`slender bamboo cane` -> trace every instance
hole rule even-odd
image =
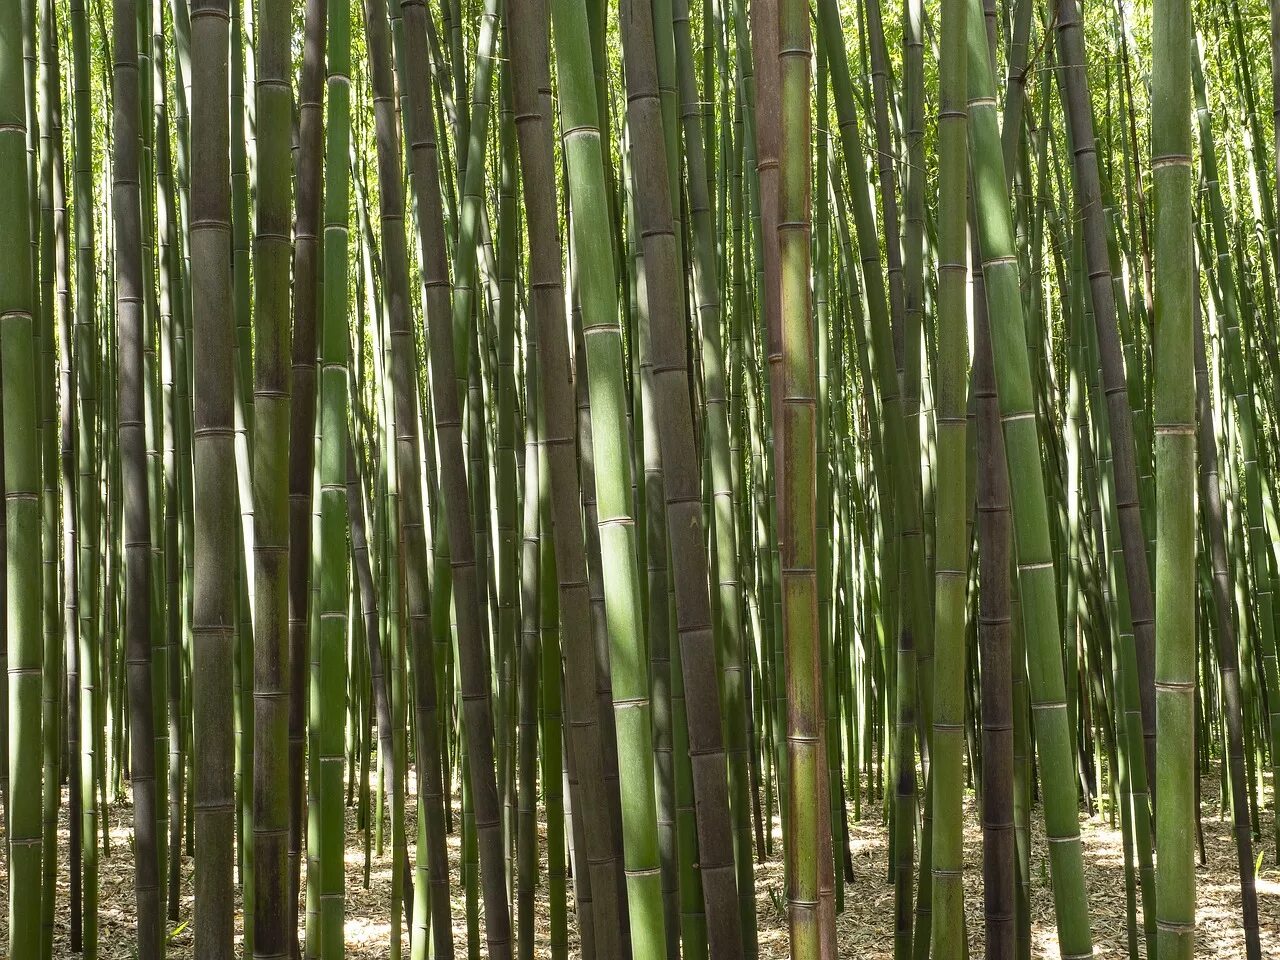
[[[169,134],[168,84],[169,60],[164,45],[165,7],[159,0],[152,0],[155,127],[162,132],[155,143],[155,167],[158,184],[156,210],[160,254],[158,347],[159,411],[153,406],[161,445],[158,482],[163,511],[157,544],[160,554],[158,566],[163,575],[162,636],[164,651],[164,710],[157,710],[157,723],[163,723],[168,754],[166,759],[165,860],[165,886],[167,919],[177,923],[181,896],[181,848],[185,817],[186,761],[190,746],[182,720],[182,704],[187,688],[183,666],[183,619],[187,609],[182,577],[183,560],[180,537],[184,494],[178,452],[189,450],[187,424],[180,420],[179,406],[186,403],[179,393],[180,362],[178,341],[185,338],[186,285],[174,165]],[[186,394],[185,374],[181,377],[182,394]]]
[[[464,457],[454,322],[452,318],[436,148],[427,112],[429,91],[424,70],[406,77],[410,110],[407,124],[417,202],[418,243],[423,259],[430,360],[445,523],[451,555],[454,609],[457,620],[460,675],[477,826],[480,839],[486,919],[486,936],[492,956],[508,956],[511,951],[510,906],[507,898],[501,820],[493,758],[493,727],[489,685],[487,620],[476,580],[475,537]],[[427,11],[421,0],[403,0],[401,7],[408,41],[405,62],[408,72],[426,67],[420,44],[426,31],[419,32]],[[447,896],[447,885],[438,889]]]
[[[964,950],[962,815],[964,712],[967,643],[965,590],[968,580],[965,489],[967,360],[968,348],[965,302],[967,293],[966,230],[967,215],[966,110],[967,53],[966,2],[957,0],[942,6],[940,66],[938,263],[938,290],[937,445],[935,663],[937,678],[932,690],[934,702],[930,776],[933,799],[931,939],[934,957],[959,959]]]
[[[113,7],[115,144],[113,198],[116,238],[116,294],[119,347],[118,374],[118,427],[124,501],[126,669],[130,708],[130,777],[134,800],[138,951],[140,960],[152,960],[163,955],[157,822],[156,769],[152,680],[151,621],[151,534],[144,423],[146,385],[143,366],[144,343],[147,333],[144,322],[143,213],[139,151],[140,109],[137,2],[128,0]]]
[[[288,461],[291,418],[289,368],[291,175],[285,131],[292,106],[290,59],[291,17],[288,2],[264,2],[259,5],[259,38],[256,110],[263,129],[258,145],[257,219],[254,250],[255,432],[253,436],[255,521],[254,553],[255,567],[253,829],[254,956],[266,960],[284,957],[289,946],[287,860],[290,817],[288,791],[272,788],[287,781],[289,692],[288,603],[289,544],[288,513]]]
[[[566,836],[565,823],[562,711],[561,652],[556,566],[553,539],[540,537],[540,600],[539,605],[541,672],[541,726],[543,792],[546,826],[548,946],[552,960],[565,960],[568,956],[568,930],[566,900]],[[545,457],[540,456],[539,510],[541,527],[551,526],[549,467]],[[545,422],[540,422],[537,427],[539,436],[545,433]],[[539,420],[545,421],[545,414],[539,414]]]
[[[1015,954],[1016,880],[1013,747],[1014,723],[1012,684],[1010,597],[1010,548],[1009,485],[994,379],[989,324],[984,303],[975,308],[975,352],[973,372],[973,393],[978,406],[978,474],[979,614],[982,672],[984,877],[983,881],[987,956],[993,960],[1011,960]]]
[[[65,734],[61,706],[65,643],[59,625],[58,568],[58,439],[54,424],[56,383],[54,368],[55,329],[66,316],[65,260],[59,265],[56,233],[59,228],[57,206],[65,219],[65,199],[59,153],[61,133],[61,79],[59,73],[56,14],[51,4],[41,3],[40,59],[38,73],[40,109],[39,130],[39,288],[36,336],[38,359],[37,384],[40,406],[41,485],[42,619],[44,649],[41,696],[43,757],[42,826],[43,855],[41,940],[40,949],[43,959],[52,956],[58,850],[57,825],[61,799],[61,742]]]
[[[392,919],[389,952],[393,960],[398,957],[400,934],[397,895],[403,896],[410,873],[404,829],[403,768],[403,744],[398,743],[393,724],[399,721],[399,699],[394,696],[396,667],[404,668],[394,644],[394,637],[388,637],[389,656],[384,655],[379,628],[379,611],[369,552],[368,524],[366,520],[362,478],[354,446],[349,442],[347,460],[347,504],[351,527],[353,566],[358,586],[379,747],[379,759],[382,769],[382,790],[390,806],[393,867],[397,879],[393,881]],[[408,913],[412,913],[412,887],[408,890],[410,902]]]
[[[585,852],[592,898],[590,918],[579,915],[579,925],[590,925],[597,953],[601,958],[619,957],[622,908],[618,901],[618,863],[613,857],[603,771],[602,733],[596,711],[597,667],[591,625],[587,556],[580,523],[582,490],[573,446],[577,435],[568,342],[554,171],[551,94],[546,7],[543,0],[512,0],[508,13],[517,133],[529,234],[528,284],[538,352],[537,394],[547,413],[542,453],[549,460],[552,494],[552,509],[565,657],[572,667],[564,672],[570,752],[581,790],[571,801],[584,812]],[[579,872],[574,886],[584,879]]]
[[[1117,495],[1117,506],[1139,673],[1139,689],[1143,713],[1144,761],[1148,770],[1154,770],[1155,750],[1154,707],[1154,613],[1135,460],[1131,410],[1128,405],[1122,352],[1115,318],[1116,312],[1088,80],[1085,65],[1084,41],[1079,10],[1075,0],[1057,0],[1057,49],[1063,66],[1057,74],[1064,90],[1063,101],[1074,147],[1072,152],[1075,195],[1083,217],[1084,249],[1088,268],[1089,290],[1098,340]]]
[[[737,533],[733,498],[740,483],[734,483],[726,385],[726,365],[722,345],[722,304],[718,293],[713,214],[706,181],[714,175],[703,147],[703,138],[712,132],[702,127],[693,69],[687,0],[676,0],[673,6],[676,53],[684,131],[684,156],[688,171],[687,185],[690,213],[695,240],[693,245],[694,291],[702,333],[701,341],[708,414],[706,432],[711,471],[717,595],[718,630],[722,635],[726,751],[729,757],[731,811],[734,819],[739,911],[745,952],[753,955],[757,928],[754,898],[740,893],[755,884],[751,867],[748,765],[749,751],[745,697],[746,671],[740,590],[741,540]]]
[[[1226,226],[1226,214],[1200,56],[1191,59],[1192,78],[1199,128],[1203,174],[1214,248],[1216,268],[1212,272],[1225,320],[1225,382],[1235,404],[1246,497],[1244,516],[1247,532],[1244,552],[1253,575],[1252,581],[1255,599],[1254,630],[1246,634],[1259,651],[1270,716],[1272,757],[1274,766],[1280,735],[1280,680],[1276,668],[1276,633],[1274,595],[1270,579],[1265,517],[1274,510],[1273,488],[1263,462],[1265,443],[1250,382],[1243,314],[1250,312],[1241,305],[1240,291],[1243,274],[1231,264],[1233,245]]]
[[[1231,589],[1219,478],[1218,455],[1202,321],[1198,301],[1194,304],[1196,324],[1195,360],[1198,424],[1199,491],[1205,520],[1204,529],[1207,534],[1215,616],[1215,642],[1220,680],[1234,831],[1236,836],[1237,864],[1240,874],[1242,920],[1246,936],[1246,955],[1251,960],[1260,957],[1257,893],[1253,862],[1252,838],[1245,778],[1239,659],[1234,619],[1231,608]]]
[[[537,331],[531,329],[526,339],[526,367],[530,375],[526,390],[526,402],[530,415],[526,417],[523,504],[523,553],[521,565],[521,630],[519,656],[518,758],[517,762],[519,818],[517,825],[517,944],[519,960],[532,960],[535,948],[535,892],[538,880],[537,775],[537,751],[538,739],[537,702],[540,593],[539,589],[540,549],[539,507],[540,497],[540,445],[537,438],[537,407],[539,403],[537,373],[539,358]],[[512,10],[512,19],[519,24],[519,14]]]
[[[989,310],[997,388],[1008,456],[1022,620],[1026,636],[1035,732],[1043,769],[1073,769],[1061,655],[1056,583],[1033,394],[1006,179],[998,133],[991,64],[987,54],[981,5],[969,2],[969,143],[978,215],[978,231]],[[1043,795],[1060,944],[1064,957],[1088,956],[1092,952],[1082,853],[1080,844],[1076,784],[1073,777],[1061,776],[1045,783]]]
[[[54,137],[54,218],[57,247],[55,255],[55,289],[58,305],[59,368],[58,372],[60,484],[63,564],[61,569],[64,682],[62,690],[66,747],[61,759],[68,786],[68,807],[70,944],[74,952],[82,951],[81,934],[83,924],[82,875],[84,837],[81,810],[83,804],[81,750],[79,628],[79,546],[80,534],[77,487],[79,469],[76,453],[76,420],[78,413],[75,373],[73,315],[70,288],[70,248],[65,180],[66,173],[61,116],[62,83],[60,77],[54,107],[56,126]],[[52,57],[55,75],[59,73],[57,50]],[[50,25],[56,24],[56,13],[46,14]],[[89,834],[89,845],[96,844],[96,835]]]
[[[705,912],[696,857],[681,856],[696,847],[696,827],[690,827],[692,785],[691,766],[686,762],[688,737],[682,684],[680,697],[675,697],[673,682],[681,664],[671,656],[676,623],[664,486],[664,471],[654,379],[653,341],[648,297],[647,270],[637,222],[638,191],[629,134],[622,155],[627,233],[627,282],[630,340],[633,345],[631,422],[636,436],[634,449],[643,463],[643,477],[636,498],[636,514],[644,519],[637,532],[637,550],[645,559],[646,577],[643,583],[653,719],[658,835],[668,958],[678,955],[682,941],[687,952],[700,957],[706,946]],[[661,135],[661,131],[649,130],[647,136]],[[681,928],[681,916],[689,921]]]
[[[402,493],[402,533],[406,554],[411,656],[417,677],[438,677],[447,665],[431,646],[428,632],[433,614],[428,605],[428,548],[426,544],[425,507],[421,500],[420,442],[417,430],[416,344],[406,314],[392,313],[397,347],[393,354],[393,420],[396,425],[398,486]],[[429,112],[429,88],[426,74],[425,19],[429,19],[425,4],[407,0],[401,4],[404,30],[404,72],[401,79],[409,101],[404,126],[410,148],[411,180],[417,201],[417,231],[426,291],[424,305],[429,317],[448,310],[448,287],[435,141]],[[438,732],[438,702],[438,681],[416,684],[417,747],[420,772],[420,802],[426,805],[426,844],[419,846],[419,875],[424,864],[428,867],[430,889],[419,901],[419,913],[439,918],[430,925],[437,954],[452,955],[453,925],[442,921],[449,913],[447,858],[444,847],[445,809],[444,770]],[[413,957],[426,956],[426,930],[414,916]],[[448,592],[436,594],[436,611],[448,614]],[[436,562],[440,562],[445,540],[435,540]]]
[[[307,949],[323,960],[340,960],[344,955],[344,845],[342,712],[324,707],[341,701],[346,684],[345,642],[347,629],[348,557],[344,531],[347,525],[345,461],[348,438],[348,280],[350,96],[350,7],[347,0],[330,0],[327,15],[326,81],[329,116],[325,139],[325,156],[323,305],[320,333],[320,391],[318,421],[320,440],[317,463],[320,486],[317,530],[320,536],[318,593],[315,599],[317,628],[312,656],[311,716],[317,728],[314,779],[318,780],[311,820],[315,824],[317,920],[309,929]]]
[[[98,692],[97,576],[99,511],[96,469],[97,394],[94,361],[98,346],[94,328],[96,303],[95,251],[92,153],[93,131],[89,29],[83,0],[70,4],[73,92],[73,190],[76,242],[76,274],[74,351],[76,400],[77,515],[80,553],[77,564],[80,622],[78,632],[81,691],[79,707],[81,757],[73,761],[80,764],[82,863],[82,923],[79,929],[81,950],[87,960],[96,960],[98,944],[98,811],[95,784],[99,753]]]
[[[499,788],[503,803],[505,844],[509,885],[514,882],[514,780],[512,737],[514,733],[513,673],[519,638],[519,517],[516,449],[518,428],[516,360],[519,301],[517,278],[520,217],[517,202],[518,179],[511,71],[507,68],[499,77],[500,116],[497,132],[499,158],[497,231],[498,289],[496,372],[497,412],[495,429],[496,529],[495,561],[498,613],[495,619],[499,698],[496,703],[499,720],[497,743]],[[503,55],[511,55],[506,21],[502,22]]]
[[[628,434],[624,393],[625,376],[613,266],[604,235],[608,223],[603,156],[584,5],[580,0],[555,0],[551,10],[556,53],[571,214],[570,221],[588,373],[595,490],[598,495],[598,520],[606,614],[608,618],[612,697],[616,724],[620,780],[626,784],[627,800],[621,807],[632,955],[645,960],[665,955],[666,944],[658,863],[649,686],[641,636],[640,582],[635,546],[635,519],[630,505],[633,471],[625,441]]]
[[[245,93],[252,73],[253,4],[247,0],[231,0],[231,76],[230,80],[232,228],[232,304],[236,336],[234,364],[236,481],[239,507],[238,564],[234,586],[236,631],[233,678],[235,690],[234,721],[236,726],[237,878],[241,891],[249,903],[255,903],[254,884],[252,801],[254,727],[252,605],[256,596],[249,583],[256,581],[253,547],[255,505],[252,484],[253,459],[252,340],[253,287],[250,159],[251,113]],[[252,950],[254,913],[251,909],[244,917],[244,941]]]
[[[142,246],[145,269],[143,317],[144,428],[149,521],[151,685],[152,689],[152,726],[155,759],[156,835],[160,909],[166,909],[169,866],[169,732],[167,717],[170,644],[168,634],[164,548],[164,399],[162,365],[156,351],[165,345],[165,316],[171,316],[172,260],[156,253],[169,225],[159,209],[163,197],[157,151],[157,129],[168,122],[164,102],[162,9],[152,0],[138,4],[140,47],[140,92],[142,111],[142,146],[140,172],[142,179]]]
[[[320,261],[324,68],[327,0],[306,0],[302,63],[298,93],[298,147],[296,165],[296,202],[293,229],[291,383],[288,465],[289,531],[289,730],[289,877],[288,916],[290,956],[298,956],[297,918],[301,871],[303,828],[308,645],[310,616],[311,512],[315,441],[317,326]]]
[[[642,310],[647,310],[654,365],[655,425],[662,457],[667,535],[671,558],[677,634],[686,690],[686,715],[697,817],[699,862],[706,915],[708,947],[713,955],[731,958],[743,953],[719,695],[709,593],[706,589],[708,570],[700,491],[699,459],[695,451],[679,278],[679,255],[673,218],[662,119],[652,8],[643,0],[632,0],[620,10],[623,53],[628,93],[628,128],[637,194],[637,222],[644,258]],[[664,598],[650,598],[660,610]]]

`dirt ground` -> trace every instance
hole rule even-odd
[[[840,956],[876,960],[892,956],[893,888],[887,881],[887,832],[872,809],[868,818],[850,825],[855,881],[845,887],[845,911],[837,918]],[[1234,958],[1244,956],[1234,846],[1229,822],[1219,817],[1215,781],[1205,778],[1202,810],[1207,864],[1197,871],[1198,916],[1197,957]],[[1121,833],[1097,815],[1081,822],[1097,958],[1124,958],[1127,943]],[[355,960],[386,957],[389,932],[390,849],[372,859],[370,889],[363,888],[364,848],[353,808],[347,812],[347,956]],[[126,800],[110,807],[111,855],[101,861],[100,956],[105,960],[126,960],[132,956],[133,890],[131,846],[131,809]],[[760,957],[783,958],[789,952],[779,843],[772,858],[755,868]],[[1276,866],[1272,827],[1274,812],[1269,806],[1263,813],[1263,842],[1255,844],[1255,855],[1264,854],[1257,882],[1263,956],[1280,957],[1280,870]],[[1046,958],[1059,956],[1042,826],[1037,818],[1034,825],[1032,885],[1033,955]],[[965,842],[966,902],[971,954],[980,957],[983,942],[980,826],[971,796],[966,802]],[[192,861],[183,857],[181,919],[169,929],[168,956],[180,960],[193,957],[193,937],[189,922],[192,906]],[[60,837],[59,893],[53,956],[69,958],[66,855],[66,808],[64,803]],[[459,848],[457,836],[449,837],[449,849],[453,876],[455,941],[461,950],[466,941],[462,890],[458,880]],[[537,956],[547,956],[545,890],[539,890]],[[410,800],[408,838],[414,838],[415,811]],[[7,942],[6,917],[0,912],[0,943]],[[570,891],[570,945],[576,951]],[[7,877],[0,876],[0,899],[7,898]]]

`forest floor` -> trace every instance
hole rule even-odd
[[[855,880],[845,886],[845,909],[838,919],[838,943],[841,957],[876,960],[893,956],[893,886],[888,882],[887,833],[872,809],[864,808],[865,819],[849,823]],[[1206,865],[1197,869],[1198,923],[1196,957],[1235,958],[1244,956],[1234,842],[1229,821],[1219,816],[1216,781],[1205,777],[1202,811]],[[1100,815],[1081,820],[1096,957],[1125,958],[1127,941],[1121,832]],[[347,956],[353,960],[385,958],[389,934],[390,848],[372,858],[369,889],[364,888],[364,841],[351,807],[347,819]],[[133,956],[132,809],[126,798],[110,807],[111,853],[101,861],[100,914],[100,955],[103,960],[125,960]],[[765,960],[787,957],[788,943],[780,843],[774,842],[774,856],[755,867],[760,956]],[[1280,957],[1280,873],[1275,858],[1272,808],[1263,811],[1262,843],[1255,842],[1255,855],[1262,854],[1258,885],[1262,956]],[[1032,952],[1039,959],[1059,956],[1040,808],[1033,815]],[[965,869],[966,905],[971,955],[980,956],[983,942],[981,832],[976,806],[970,794],[965,809]],[[168,956],[177,960],[193,958],[192,907],[192,860],[183,856],[180,921],[169,925]],[[64,801],[60,823],[59,890],[54,936],[54,958],[74,958],[69,946],[66,805]],[[448,838],[453,881],[455,941],[461,950],[466,938],[457,835]],[[547,957],[545,888],[538,889],[538,957]],[[572,893],[569,889],[570,947],[576,955]],[[407,810],[409,840],[416,836],[412,799]],[[7,943],[7,917],[0,911],[0,943]],[[7,900],[7,877],[0,870],[0,900]]]

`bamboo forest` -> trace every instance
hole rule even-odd
[[[0,720],[1,955],[16,960],[837,960],[1280,958],[1280,0],[0,0]]]

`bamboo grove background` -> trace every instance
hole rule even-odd
[[[106,809],[131,802],[137,958],[155,960],[190,925],[199,958],[342,958],[347,845],[392,852],[387,957],[566,957],[572,940],[586,958],[756,957],[755,862],[782,855],[792,956],[837,957],[852,820],[877,819],[889,836],[895,959],[1031,956],[1031,878],[1048,868],[1061,956],[1093,956],[1080,819],[1098,812],[1122,828],[1128,957],[1192,957],[1202,785],[1211,781],[1235,832],[1240,924],[1251,960],[1280,918],[1259,914],[1256,877],[1277,855],[1275,764],[1280,761],[1277,234],[1280,5],[1250,0],[619,0],[16,0],[0,5],[0,406],[3,421],[4,797],[10,957],[52,957],[56,916],[68,910],[71,950],[98,956]],[[454,935],[447,843],[461,836],[465,938]],[[966,876],[961,833],[967,795],[982,819],[982,865]],[[982,930],[963,916],[964,887],[982,885]]]

